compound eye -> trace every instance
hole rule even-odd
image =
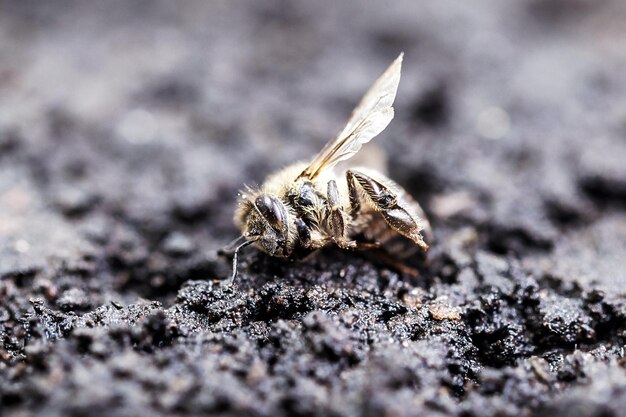
[[[260,213],[268,222],[272,227],[278,230],[282,230],[287,224],[287,213],[284,206],[277,198],[267,195],[261,195],[255,199],[255,205]]]

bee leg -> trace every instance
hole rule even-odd
[[[295,222],[296,230],[298,235],[300,244],[304,249],[308,249],[311,245],[311,233],[309,228],[302,219],[296,217]]]
[[[391,180],[387,180],[383,177],[380,182],[359,171],[349,170],[347,176],[349,187],[354,188],[354,192],[358,197],[358,191],[355,187],[359,187],[369,199],[374,210],[382,215],[387,224],[394,230],[403,236],[411,240],[423,250],[427,250],[428,246],[420,233],[427,222],[420,217],[421,210],[417,204],[400,197],[397,192],[381,182],[387,182],[391,183]],[[352,198],[353,191],[349,192]]]
[[[415,278],[421,276],[418,270],[414,268],[408,266],[399,261],[392,256],[390,256],[387,252],[383,251],[375,251],[372,255],[373,259],[380,262],[386,266],[399,272]]]
[[[349,170],[346,173],[347,182],[349,194],[350,208],[350,214],[352,218],[356,217],[360,210],[361,206],[359,194],[353,172]]]
[[[327,184],[327,193],[328,211],[329,209],[327,224],[331,238],[341,249],[354,249],[358,245],[353,241],[349,241],[346,237],[346,231],[345,220],[342,211],[341,203],[338,188],[336,183],[334,180],[330,180]]]
[[[356,250],[367,250],[378,249],[380,248],[382,244],[378,241],[372,242],[359,241],[355,241],[355,245],[357,245],[353,248]]]

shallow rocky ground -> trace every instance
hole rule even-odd
[[[559,0],[398,2],[382,7],[378,2],[198,1],[18,2],[0,1],[0,406],[3,416],[201,415],[468,416],[619,416],[626,407],[626,163],[626,7],[622,1]],[[376,142],[387,151],[391,175],[422,202],[433,224],[436,240],[427,257],[407,261],[420,275],[412,278],[365,254],[327,250],[304,262],[279,262],[250,249],[242,255],[240,277],[233,288],[221,284],[230,274],[229,261],[216,251],[238,234],[231,222],[237,189],[294,160],[311,156],[336,132],[368,85],[401,50],[406,52],[395,120]]]

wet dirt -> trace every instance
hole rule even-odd
[[[0,402],[3,416],[207,415],[304,416],[620,416],[626,408],[626,164],[626,48],[626,8],[621,1],[420,2],[400,1],[384,7],[375,2],[294,2],[265,0],[254,2],[0,2]],[[386,150],[392,177],[421,202],[433,225],[436,240],[427,256],[406,261],[420,276],[410,277],[368,255],[330,248],[302,262],[277,261],[252,249],[242,253],[237,285],[224,287],[231,265],[217,251],[238,235],[231,221],[238,189],[289,163],[312,156],[339,129],[366,88],[401,50],[406,53],[394,121],[376,142]]]

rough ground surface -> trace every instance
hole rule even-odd
[[[619,416],[626,408],[626,267],[626,8],[623,1],[564,0],[395,2],[382,8],[378,2],[199,1],[15,2],[0,0],[0,405],[3,416],[201,415],[472,416]],[[388,153],[393,177],[421,200],[432,221],[437,240],[427,258],[408,261],[420,277],[405,276],[364,254],[327,250],[307,262],[285,264],[249,249],[242,257],[240,278],[235,288],[219,285],[229,274],[228,260],[216,256],[216,250],[237,235],[231,221],[237,189],[294,160],[311,156],[341,125],[366,87],[402,49],[406,53],[395,121],[377,141]]]

